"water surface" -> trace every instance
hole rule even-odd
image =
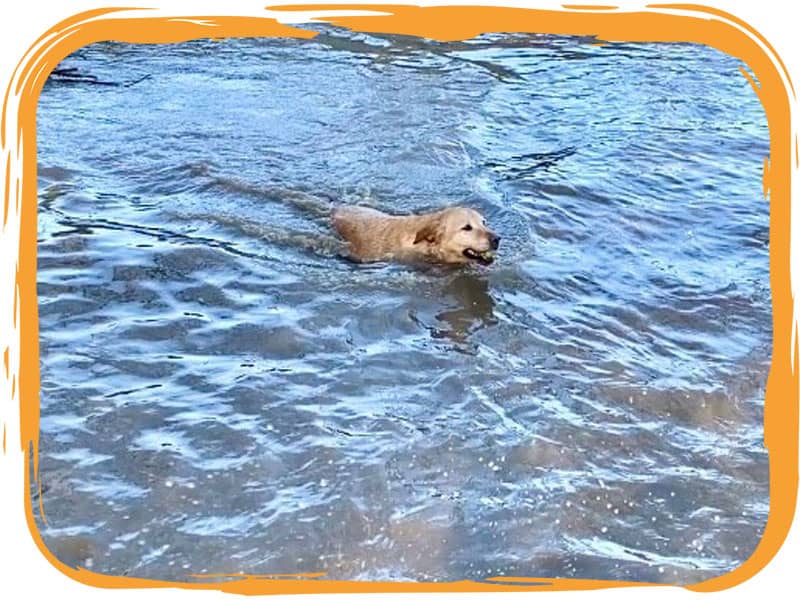
[[[41,472],[46,525],[38,520],[44,539],[61,560],[103,573],[183,581],[195,573],[325,573],[332,578],[372,580],[451,580],[509,576],[605,578],[690,583],[731,571],[754,552],[769,510],[768,463],[763,441],[763,396],[771,349],[767,203],[762,196],[761,169],[770,144],[764,112],[734,59],[706,47],[683,44],[594,44],[588,39],[498,33],[455,44],[321,28],[316,40],[238,39],[151,46],[99,43],[79,50],[61,65],[76,77],[51,76],[38,108],[39,206],[38,294],[41,337]],[[358,265],[341,260],[326,221],[292,203],[298,191],[320,201],[368,205],[399,214],[459,204],[479,209],[503,239],[497,263],[489,269]]]

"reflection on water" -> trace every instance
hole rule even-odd
[[[493,311],[495,304],[489,292],[489,285],[487,280],[472,273],[458,275],[454,277],[447,291],[455,306],[437,314],[437,320],[446,327],[432,332],[433,337],[447,337],[455,341],[466,341],[474,331],[479,328],[493,325],[497,322],[494,316]]]
[[[768,211],[759,182],[769,139],[764,114],[736,61],[711,49],[688,45],[593,45],[591,39],[499,34],[448,44],[397,36],[372,36],[323,27],[317,39],[200,41],[166,46],[92,45],[65,59],[72,77],[48,82],[39,104],[39,307],[42,364],[41,419],[42,535],[61,561],[101,572],[182,581],[196,573],[325,573],[334,579],[449,580],[509,576],[609,578],[690,583],[730,571],[754,552],[769,510],[768,467],[761,420],[771,335],[768,277]],[[325,220],[332,201],[403,213],[461,204],[479,209],[505,241],[492,268],[351,264]],[[75,74],[136,85],[96,86]]]

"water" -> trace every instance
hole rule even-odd
[[[77,69],[78,81],[52,77],[42,93],[38,115],[40,184],[38,285],[41,337],[41,472],[46,525],[38,520],[45,541],[62,561],[104,573],[183,581],[198,573],[325,573],[333,579],[434,581],[509,576],[604,578],[691,583],[730,571],[747,559],[759,541],[769,510],[768,461],[763,442],[763,398],[771,346],[767,203],[762,196],[761,167],[770,142],[765,117],[735,58],[695,45],[594,45],[587,39],[497,34],[450,44],[320,27],[316,40],[244,39],[149,46],[98,43],[74,53],[61,66]],[[458,204],[476,207],[503,239],[496,265],[458,270],[381,264],[358,267],[341,258],[326,221],[296,205],[296,198],[364,204],[400,214]]]

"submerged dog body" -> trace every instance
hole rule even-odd
[[[494,251],[498,248],[500,238],[487,228],[483,217],[475,210],[459,207],[449,208],[426,214],[403,216],[390,215],[367,207],[339,207],[333,210],[331,217],[334,228],[348,243],[350,258],[359,262],[369,262],[393,260],[406,261],[424,261],[451,264],[465,264],[471,262],[487,265],[494,261]]]

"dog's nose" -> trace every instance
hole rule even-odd
[[[500,236],[492,236],[491,241],[491,247],[493,250],[497,250],[499,248],[499,244],[501,239]]]

